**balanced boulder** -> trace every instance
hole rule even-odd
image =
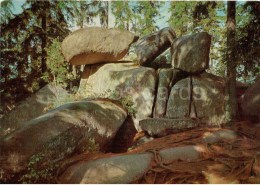
[[[190,73],[198,73],[203,71],[209,67],[209,56],[211,41],[211,37],[208,33],[204,32],[200,33],[198,33],[182,37],[179,38],[174,41],[171,48],[172,56],[172,67],[177,68]]]
[[[105,150],[108,144],[111,143],[118,130],[125,121],[127,114],[125,110],[119,106],[109,101],[101,100],[94,101],[82,101],[66,104],[51,111],[26,123],[24,127],[12,133],[4,138],[0,141],[0,162],[2,170],[14,173],[19,173],[26,169],[30,160],[34,156],[43,156],[39,164],[40,164],[63,160],[75,152],[81,152],[94,150]]]
[[[138,39],[135,35],[128,31],[123,31],[115,29],[107,29],[96,27],[92,27],[90,28],[83,28],[73,32],[64,39],[62,43],[62,52],[65,57],[65,59],[74,65],[93,64],[102,62],[115,61],[119,60],[125,56],[129,49],[130,45]]]
[[[139,39],[136,45],[136,50],[137,58],[140,64],[140,65],[148,67],[151,66],[151,62],[157,58],[155,57],[157,57],[167,49],[170,47],[173,41],[176,37],[176,35],[173,29],[169,27],[166,27],[159,31]]]
[[[80,86],[78,92],[79,95],[85,97],[103,97],[110,98],[116,100],[122,101],[127,106],[129,111],[135,112],[135,115],[133,117],[135,125],[137,130],[140,130],[138,125],[140,120],[147,118],[152,116],[152,109],[155,95],[156,83],[156,74],[155,70],[151,68],[141,67],[136,65],[132,63],[109,63],[98,66],[100,68],[92,67],[90,68],[94,70],[89,70],[87,65],[85,69],[87,75],[82,74],[87,78],[85,79],[81,79]]]

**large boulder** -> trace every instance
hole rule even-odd
[[[41,115],[44,114],[45,110],[54,102],[58,100],[60,101],[64,101],[65,99],[69,97],[69,95],[66,90],[59,86],[51,85],[53,84],[48,84],[42,88],[34,94],[24,100],[17,105],[14,110],[13,110],[4,116],[0,121],[0,137],[1,137],[13,131],[14,130],[22,127],[24,122],[28,121]]]
[[[225,106],[227,102],[225,91],[225,79],[205,72],[198,75],[194,75],[179,81],[172,88],[167,107],[166,118],[177,118],[190,117],[199,119],[203,123],[214,126],[225,124],[229,121],[226,119],[225,110]]]
[[[243,96],[242,95],[241,101],[241,105],[244,116],[245,116],[251,120],[255,122],[259,122],[260,120],[260,83],[260,79],[258,79],[255,84],[248,88]]]
[[[155,70],[151,68],[141,67],[137,66],[132,63],[110,63],[101,65],[98,68],[94,67],[90,71],[87,67],[83,73],[88,73],[88,75],[83,75],[87,78],[81,79],[80,86],[78,92],[79,95],[84,97],[105,97],[110,98],[121,101],[129,108],[128,110],[137,112],[133,118],[136,129],[140,131],[139,121],[152,116],[152,109],[155,95],[156,83],[156,74]]]
[[[173,29],[169,27],[166,27],[152,34],[146,36],[138,40],[138,41],[136,45],[136,50],[137,58],[140,64],[140,65],[148,67],[151,66],[151,62],[152,62],[162,53],[170,47],[173,41],[176,37],[176,35]]]
[[[187,77],[187,74],[184,72],[180,70],[176,69],[159,69],[158,72],[158,83],[157,94],[155,102],[155,104],[153,112],[153,117],[156,118],[160,118],[165,116],[166,112],[167,103],[171,88],[175,83],[183,78]]]
[[[109,145],[112,141],[118,130],[125,121],[127,114],[124,109],[110,101],[100,100],[94,101],[82,101],[66,104],[51,111],[26,123],[24,127],[3,138],[0,142],[0,158],[1,170],[16,174],[26,170],[31,160],[37,156],[41,156],[41,160],[37,162],[40,164],[55,162],[62,160],[76,152],[80,152],[96,150],[106,150]]]
[[[174,41],[171,48],[172,52],[172,67],[177,68],[190,73],[198,73],[203,71],[209,67],[209,56],[211,41],[211,37],[208,33],[204,32],[200,33],[198,33],[182,37],[179,38]]]
[[[138,39],[135,35],[128,31],[124,31],[115,29],[107,29],[96,27],[92,27],[90,28],[83,28],[73,32],[64,39],[62,43],[62,52],[65,57],[65,59],[74,65],[93,64],[102,62],[115,61],[119,60],[125,56],[129,49],[130,45]]]
[[[72,184],[70,183],[83,184],[127,184],[133,182],[143,176],[144,173],[149,169],[152,158],[152,153],[144,153],[140,154],[131,154],[119,156],[115,156],[104,158],[99,159],[91,161],[81,161],[69,167],[59,178],[59,183],[66,183]]]

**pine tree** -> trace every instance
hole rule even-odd
[[[237,5],[236,21],[237,23],[236,35],[237,43],[237,59],[238,57],[237,64],[237,77],[245,82],[249,83],[253,83],[257,78],[260,74],[260,67],[259,63],[260,59],[260,54],[259,50],[260,46],[260,4],[257,2],[248,2],[244,3],[238,2]]]

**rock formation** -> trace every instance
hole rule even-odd
[[[60,106],[42,115],[43,104],[49,103],[48,97],[44,96],[30,99],[30,104],[19,107],[9,115],[16,116],[15,131],[0,139],[0,182],[9,182],[14,177],[20,177],[31,169],[30,165],[36,156],[38,167],[44,168],[53,164],[62,166],[58,169],[52,169],[60,183],[135,183],[142,177],[146,178],[150,169],[157,169],[169,170],[168,164],[174,162],[184,163],[199,159],[208,160],[210,156],[215,154],[207,148],[214,143],[228,141],[229,145],[235,139],[244,137],[231,130],[218,130],[219,126],[227,124],[225,112],[227,98],[225,92],[225,79],[205,72],[209,65],[209,56],[211,40],[211,36],[204,32],[177,38],[173,28],[166,28],[140,39],[136,46],[136,54],[139,62],[121,60],[127,53],[131,44],[138,39],[131,32],[112,29],[96,28],[86,28],[75,31],[65,38],[62,44],[62,51],[67,61],[74,65],[85,65],[80,84],[76,97],[81,100]],[[247,90],[242,100],[242,108],[245,115],[259,118],[259,79],[256,84]],[[152,63],[167,49],[171,49],[172,62],[170,67],[157,69]],[[247,140],[239,146],[235,143],[235,147],[248,147],[248,155],[255,155],[248,145],[258,145]],[[218,154],[220,158],[229,154],[223,152],[225,148]],[[189,137],[183,137],[184,131],[190,131]],[[255,174],[259,166],[253,165],[252,169]],[[158,139],[162,139],[159,145],[153,145],[154,140],[158,143]],[[204,172],[210,174],[210,169],[199,169]],[[121,154],[113,154],[108,152],[121,152]],[[18,116],[23,112],[27,116]],[[41,95],[41,90],[35,96]],[[140,146],[132,145],[138,142]],[[181,139],[186,140],[183,145]],[[218,146],[213,150],[219,150]],[[212,160],[207,162],[212,164]]]
[[[42,88],[37,92],[31,96],[27,98],[21,102],[19,104],[16,108],[9,113],[4,116],[0,121],[1,122],[0,127],[0,137],[5,135],[13,131],[22,127],[23,127],[23,123],[44,114],[45,110],[57,99],[61,100],[61,101],[65,99],[69,96],[68,92],[61,87],[50,84],[48,84]]]
[[[152,34],[146,36],[138,40],[137,44],[136,45],[136,52],[138,61],[141,66],[145,66],[147,67],[151,66],[151,64],[156,58],[157,57],[167,49],[170,47],[173,41],[176,37],[176,35],[173,29],[169,27],[166,27]]]
[[[91,67],[92,71],[89,72],[88,66],[83,73],[83,76],[87,78],[81,80],[80,85],[78,92],[79,94],[91,97],[100,97],[104,96],[109,97],[116,100],[128,99],[130,104],[131,100],[133,103],[132,107],[136,113],[133,118],[136,128],[140,130],[139,126],[139,121],[152,116],[152,109],[155,95],[156,81],[156,74],[155,70],[150,68],[142,67],[137,66],[132,63],[110,63],[101,65],[97,67]]]
[[[241,105],[244,116],[245,116],[255,122],[259,122],[260,120],[260,79],[258,79],[255,84],[248,88],[245,93],[241,99]]]
[[[88,151],[91,146],[104,151],[109,143],[112,141],[118,130],[125,120],[127,115],[126,111],[119,106],[109,101],[100,101],[82,101],[66,104],[24,124],[24,127],[4,137],[0,142],[0,162],[2,170],[14,173],[19,173],[26,169],[29,163],[31,157],[38,155],[44,156],[41,163],[63,160],[67,157],[76,152],[81,152]]]
[[[200,33],[198,33],[182,37],[179,38],[174,41],[171,48],[172,54],[172,66],[175,68],[191,73],[199,73],[203,71],[208,68],[209,64],[209,56],[211,41],[211,37],[208,33],[204,32]]]
[[[131,44],[139,38],[135,36],[130,32],[126,31],[122,31],[115,29],[107,29],[96,27],[92,27],[90,28],[83,28],[75,31],[65,38],[62,44],[62,52],[64,55],[66,60],[70,62],[72,65],[93,64],[102,62],[115,61],[119,60],[126,55]]]

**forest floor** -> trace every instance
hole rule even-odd
[[[155,156],[154,161],[149,169],[143,177],[133,183],[169,183],[173,184],[180,183],[260,183],[260,124],[253,124],[245,121],[243,122],[238,122],[231,127],[225,128],[199,128],[174,134],[168,135],[164,137],[155,139],[151,141],[141,145],[134,149],[126,152],[117,154],[111,153],[84,156],[85,160],[91,160],[99,158],[135,153],[154,151]],[[188,145],[195,145],[203,148],[203,152],[201,154],[200,159],[188,161],[175,161],[169,164],[162,164],[159,157],[156,155],[156,151],[161,149],[182,146],[186,146]],[[232,140],[222,139],[212,144],[205,143],[203,137],[208,133],[213,131],[224,130],[227,129],[237,132],[237,138]]]

